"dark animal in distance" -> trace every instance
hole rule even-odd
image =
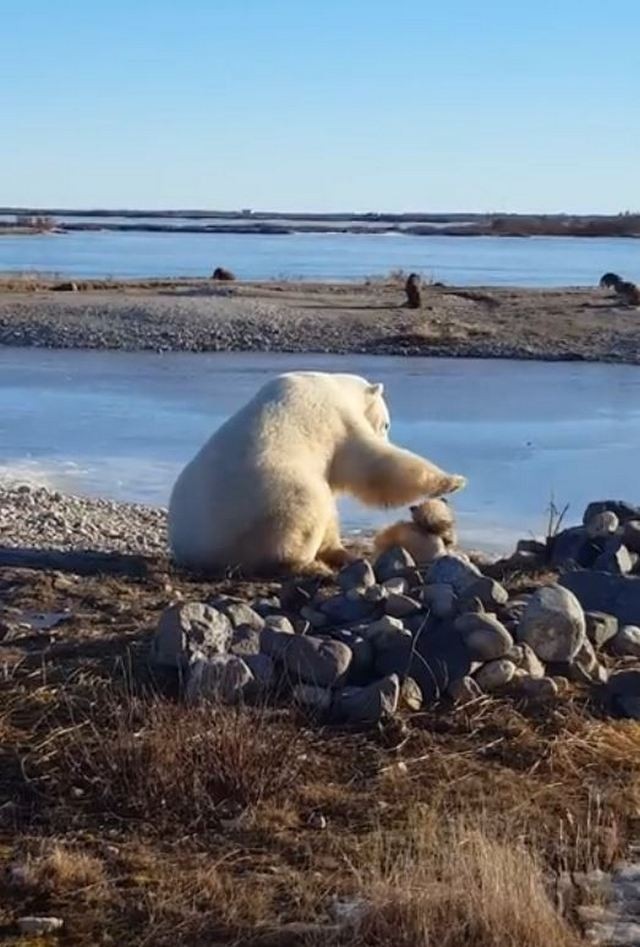
[[[621,278],[616,274],[611,272],[607,272],[600,278],[599,284],[601,288],[615,288],[617,284],[621,282]]]
[[[223,281],[234,281],[236,278],[235,274],[231,271],[225,268],[221,267],[216,267],[213,273],[211,278],[214,280]]]
[[[421,296],[420,289],[421,281],[418,274],[413,273],[408,276],[405,285],[405,290],[407,297],[407,304],[408,308],[415,309],[421,308]]]
[[[624,305],[632,307],[640,306],[640,288],[635,284],[631,282],[622,280],[617,274],[611,273],[605,273],[600,281],[600,286],[606,288],[611,288],[614,292],[620,302]]]

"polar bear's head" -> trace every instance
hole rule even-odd
[[[383,397],[384,387],[382,383],[367,384],[365,392],[365,415],[376,435],[377,435],[387,440],[390,426],[390,415],[385,401]]]

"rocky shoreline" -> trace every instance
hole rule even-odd
[[[217,284],[209,280],[140,281],[136,282],[82,281],[56,285],[55,281],[27,277],[0,280],[0,345],[52,348],[209,352],[224,351],[357,354],[598,361],[640,364],[640,326],[635,309],[620,306],[614,297],[599,289],[532,290],[494,287],[462,288],[431,284],[423,289],[421,310],[406,309],[403,278],[349,285],[282,282]]]

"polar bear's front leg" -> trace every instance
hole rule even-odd
[[[466,484],[466,478],[460,475],[447,473],[428,461],[411,452],[376,438],[367,436],[352,439],[346,442],[335,457],[331,473],[331,481],[333,488],[351,493],[367,504],[377,506],[400,506],[414,501],[422,497],[437,497],[462,489]]]

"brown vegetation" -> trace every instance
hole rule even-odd
[[[554,907],[557,873],[613,865],[637,830],[640,807],[640,729],[635,724],[600,720],[579,688],[543,705],[484,698],[464,707],[441,706],[405,717],[403,727],[359,733],[319,728],[287,707],[185,707],[173,683],[148,676],[146,644],[168,595],[269,594],[269,586],[198,585],[162,571],[144,578],[81,577],[5,569],[0,576],[0,591],[7,608],[70,609],[73,617],[56,631],[5,640],[1,654],[5,670],[0,689],[0,857],[7,882],[0,923],[7,926],[24,913],[49,913],[65,918],[62,944],[97,943],[106,936],[119,945],[291,944],[426,947],[464,943],[479,947],[570,947],[580,939],[572,916],[562,918]],[[335,923],[334,899],[357,904],[345,929]]]

